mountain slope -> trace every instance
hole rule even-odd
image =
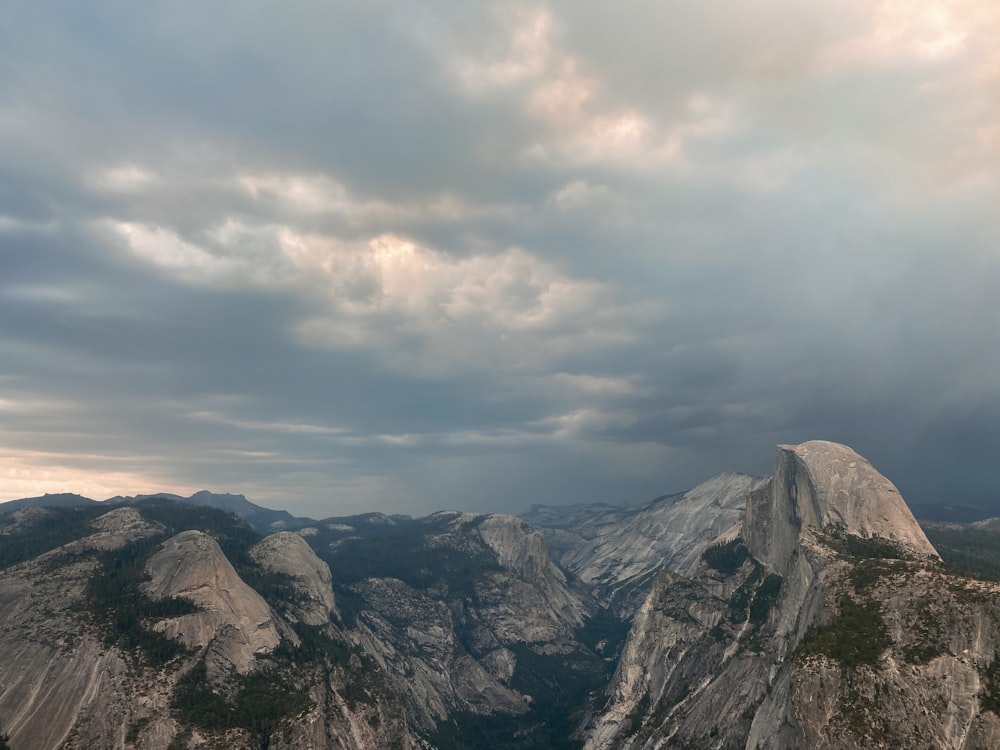
[[[0,517],[0,548],[9,551],[0,568],[0,726],[18,750],[95,747],[164,749],[169,747],[283,748],[470,747],[464,737],[494,736],[490,746],[561,747],[572,731],[572,714],[608,677],[607,665],[582,636],[594,607],[589,595],[550,561],[541,534],[516,517],[442,513],[417,521],[372,514],[263,538],[232,514],[158,497],[123,504],[23,509]]]
[[[703,548],[742,517],[750,492],[762,485],[765,480],[745,475],[727,473],[714,478],[687,492],[659,499],[641,508],[592,507],[572,506],[564,510],[557,507],[535,506],[524,516],[529,522],[545,526],[547,539],[562,551],[558,562],[587,584],[596,587],[601,599],[629,612],[631,607],[623,600],[636,588],[644,595],[656,572],[664,568],[683,573],[688,572],[697,561]]]
[[[551,746],[566,740],[572,729],[571,712],[582,707],[588,690],[599,689],[607,680],[607,664],[586,642],[583,634],[594,605],[587,591],[575,584],[550,560],[541,534],[516,517],[450,512],[441,512],[418,520],[370,515],[321,523],[305,537],[333,572],[335,592],[352,638],[372,656],[403,699],[417,727],[440,748],[477,747],[461,738],[481,736],[492,727],[503,727],[492,747]],[[541,674],[563,674],[564,682],[545,688]]]
[[[242,580],[215,540],[202,530],[187,530],[171,537],[146,561],[145,569],[148,579],[140,585],[140,591],[155,601],[178,598],[191,602],[197,611],[158,621],[152,629],[189,648],[206,649],[205,659],[212,667],[210,674],[234,671],[244,675],[254,668],[256,656],[272,653],[281,642],[284,628],[261,595]]]
[[[296,529],[309,524],[312,519],[299,519],[284,510],[275,510],[252,503],[243,494],[215,493],[202,489],[188,497],[184,497],[167,493],[160,493],[152,495],[138,495],[134,497],[113,497],[107,502],[130,502],[154,499],[158,498],[226,511],[234,514],[253,526],[260,533],[265,534],[286,529]]]
[[[635,619],[603,712],[588,729],[587,749],[668,747],[789,749],[884,747],[989,748],[1000,742],[1000,661],[1000,585],[947,572],[892,485],[847,447],[817,442],[778,448],[775,477],[750,495],[744,528],[707,549],[690,577],[661,574]]]
[[[213,503],[247,511],[242,495],[201,496],[201,505],[162,496],[56,507],[31,505],[0,515],[0,727],[17,750],[235,748],[344,748],[547,750],[642,748],[992,748],[1000,745],[1000,583],[975,578],[943,563],[890,482],[846,446],[816,441],[777,449],[775,474],[770,481],[730,474],[639,508],[536,506],[526,515],[549,527],[541,531],[513,516],[444,512],[419,519],[375,513],[316,521],[297,519],[298,531],[262,535],[234,515],[209,506]],[[969,529],[934,529],[947,561],[970,560],[985,571],[997,544],[989,523]]]
[[[41,496],[13,500],[0,503],[0,514],[8,513],[26,508],[45,507],[70,507],[96,504],[98,501],[73,493],[48,493]]]
[[[117,507],[32,508],[3,516],[0,531],[8,545],[25,551],[23,561],[8,560],[0,575],[0,724],[16,750],[136,747],[163,750],[190,746],[240,748],[336,747],[340,748],[415,747],[418,742],[404,722],[399,702],[381,686],[380,677],[363,654],[356,654],[335,627],[309,628],[283,620],[279,612],[296,604],[278,597],[267,601],[245,581],[280,583],[272,574],[253,565],[249,550],[260,537],[235,517],[210,509],[172,503],[161,499]],[[36,555],[28,542],[40,528],[59,528],[73,539]]]

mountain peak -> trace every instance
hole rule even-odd
[[[896,487],[873,467],[869,461],[847,446],[827,441],[815,440],[796,445],[777,446],[775,472],[770,486],[751,496],[746,514],[746,539],[752,552],[777,570],[783,569],[797,545],[800,530],[805,527],[821,528],[838,526],[848,533],[865,538],[879,537],[895,542],[915,555],[938,557],[937,552],[927,539]]]
[[[242,580],[213,537],[202,530],[186,530],[167,540],[146,563],[145,570],[149,577],[142,585],[143,593],[156,600],[178,597],[186,599],[200,608],[198,612],[165,619],[154,625],[154,629],[190,648],[210,647],[210,661],[224,670],[230,667],[244,675],[253,669],[255,656],[272,652],[279,644],[281,637],[276,617],[262,596]],[[220,630],[225,632],[225,637],[219,637]]]
[[[69,507],[81,505],[93,505],[98,501],[73,493],[46,493],[41,496],[12,500],[0,503],[0,514],[6,513],[26,508],[41,507]]]

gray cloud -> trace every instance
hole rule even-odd
[[[94,495],[211,487],[316,516],[376,508],[421,514],[441,507],[516,511],[531,501],[639,500],[686,488],[722,470],[769,472],[773,444],[821,437],[846,442],[870,457],[914,501],[995,502],[1000,310],[991,299],[1000,279],[997,217],[1000,106],[994,96],[998,14],[982,3],[941,4],[928,0],[901,12],[893,3],[713,3],[687,8],[644,2],[604,8],[595,5],[229,4],[192,11],[176,3],[138,10],[113,3],[17,6],[0,41],[0,496],[76,489]]]

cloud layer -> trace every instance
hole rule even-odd
[[[0,42],[0,497],[69,490],[98,495],[210,487],[315,516],[379,509],[421,514],[442,507],[517,511],[531,502],[634,501],[685,488],[722,470],[768,472],[773,444],[825,437],[864,452],[913,502],[996,501],[1000,439],[1000,307],[992,300],[1000,282],[1000,11],[988,2],[708,2],[689,7],[636,0],[607,7],[574,3],[216,4],[195,13],[179,3],[127,9],[117,3],[16,5]]]

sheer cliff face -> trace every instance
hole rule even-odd
[[[1000,746],[1000,661],[1000,586],[948,573],[893,486],[862,458],[845,446],[820,441],[778,448],[774,479],[750,495],[742,534],[708,550],[690,577],[661,574],[634,622],[603,712],[586,732],[588,749],[675,747],[766,749],[888,747],[985,748]]]
[[[558,640],[572,641],[574,629],[581,627],[588,612],[588,597],[570,588],[565,574],[550,559],[542,534],[520,519],[509,515],[482,516],[476,525],[479,535],[496,556],[502,571],[483,591],[496,601],[496,594],[511,587],[524,588],[523,596],[503,596],[509,601],[499,606],[510,608],[505,615],[508,641],[547,642]],[[531,617],[526,616],[525,605],[532,599],[530,611],[534,613]]]
[[[894,485],[875,470],[868,461],[846,446],[824,441],[811,441],[795,446],[783,445],[777,447],[775,471],[771,484],[754,493],[747,504],[744,532],[747,545],[756,557],[776,571],[783,572],[791,560],[803,528],[841,527],[846,533],[865,538],[877,537],[895,542],[917,557],[939,557]]]

